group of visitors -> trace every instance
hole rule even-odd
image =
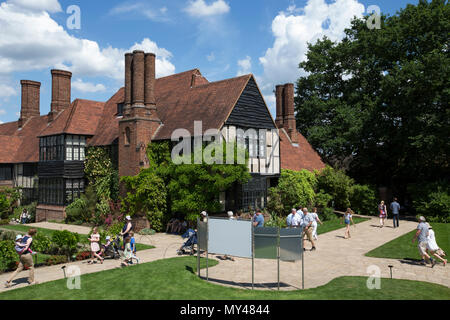
[[[399,226],[399,215],[401,207],[396,197],[394,197],[393,201],[390,205],[391,213],[392,211],[393,220],[393,224],[394,228],[398,228]],[[378,209],[380,221],[380,228],[384,228],[385,221],[388,215],[387,207],[383,199],[378,206]]]
[[[441,258],[447,254],[437,245],[435,238],[435,234],[431,225],[427,223],[425,217],[421,216],[419,218],[419,223],[417,227],[417,231],[414,236],[412,240],[413,244],[418,239],[418,249],[421,256],[423,265],[430,264],[433,268],[437,262],[431,258],[430,255],[433,255],[444,263],[445,267],[447,263],[447,259]]]
[[[166,233],[182,234],[183,233],[188,229],[188,224],[186,221],[177,219],[178,218],[172,218],[167,224],[166,229]]]
[[[305,244],[307,238],[312,245],[311,251],[316,250],[315,240],[318,240],[317,231],[317,223],[323,224],[318,215],[317,208],[313,208],[313,212],[309,212],[307,207],[303,208],[299,207],[298,210],[292,207],[291,213],[287,216],[286,223],[288,228],[298,228],[303,227],[303,250],[306,251]]]
[[[132,260],[135,259],[138,264],[140,259],[136,256],[136,242],[134,236],[133,227],[130,216],[126,216],[126,221],[120,235],[123,239],[122,255],[121,256],[122,259],[121,266],[127,266],[133,263]],[[91,260],[88,261],[88,265],[96,262],[95,258],[103,264],[104,259],[104,255],[108,248],[108,247],[113,245],[110,236],[105,237],[106,243],[100,247],[100,235],[96,226],[91,235],[88,239],[91,244]]]

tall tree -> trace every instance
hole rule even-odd
[[[396,188],[420,181],[432,181],[449,175],[450,127],[449,95],[450,91],[450,57],[449,53],[450,37],[450,6],[446,0],[421,1],[416,5],[409,5],[393,16],[381,18],[381,29],[368,29],[365,19],[355,19],[340,43],[324,38],[310,45],[306,61],[299,64],[307,72],[307,76],[300,78],[297,83],[296,110],[299,130],[304,134],[325,160],[334,165],[348,170],[351,176],[362,182],[369,182]]]

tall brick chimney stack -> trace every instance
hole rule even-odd
[[[283,128],[284,122],[284,105],[283,100],[284,102],[283,96],[284,86],[282,85],[278,85],[277,84],[275,93],[276,97],[276,119],[275,121],[278,128]]]
[[[141,168],[147,168],[149,163],[146,153],[146,147],[151,142],[151,138],[162,123],[157,114],[157,110],[155,94],[155,64],[156,58],[153,53],[144,53],[144,51],[136,50],[131,53],[125,54],[125,97],[123,118],[119,121],[119,176],[132,176],[138,174]]]
[[[59,70],[51,69],[52,79],[52,90],[51,113],[57,113],[62,110],[69,107],[71,102],[71,81],[72,73],[68,71]]]
[[[297,135],[296,122],[294,108],[294,84],[290,83],[283,85],[276,85],[276,109],[277,113],[276,120],[276,124],[279,129],[284,128],[288,134],[290,138],[293,143],[298,143]]]
[[[297,143],[297,135],[296,122],[294,108],[294,83],[289,83],[284,85],[284,98],[285,112],[284,125],[293,143]]]
[[[21,110],[19,122],[19,127],[22,127],[25,122],[32,117],[40,116],[40,89],[41,83],[39,82],[28,80],[21,80]]]

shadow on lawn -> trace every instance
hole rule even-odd
[[[251,289],[252,287],[252,283],[246,282],[241,282],[229,281],[221,279],[216,279],[208,277],[208,282],[216,283],[221,285],[234,286],[238,286],[244,289]],[[254,286],[255,289],[266,289],[277,290],[278,286],[278,285],[277,281],[273,283],[255,283]],[[290,288],[301,289],[283,282],[280,282],[280,288]],[[201,275],[201,279],[206,281],[206,277],[202,276]]]

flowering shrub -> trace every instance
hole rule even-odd
[[[90,258],[91,256],[91,252],[89,251],[83,251],[79,253],[76,256],[76,260],[79,261],[85,260]]]
[[[53,255],[55,256],[48,257],[45,261],[44,263],[49,266],[54,265],[60,264],[68,262],[68,260],[67,256],[63,255]]]

